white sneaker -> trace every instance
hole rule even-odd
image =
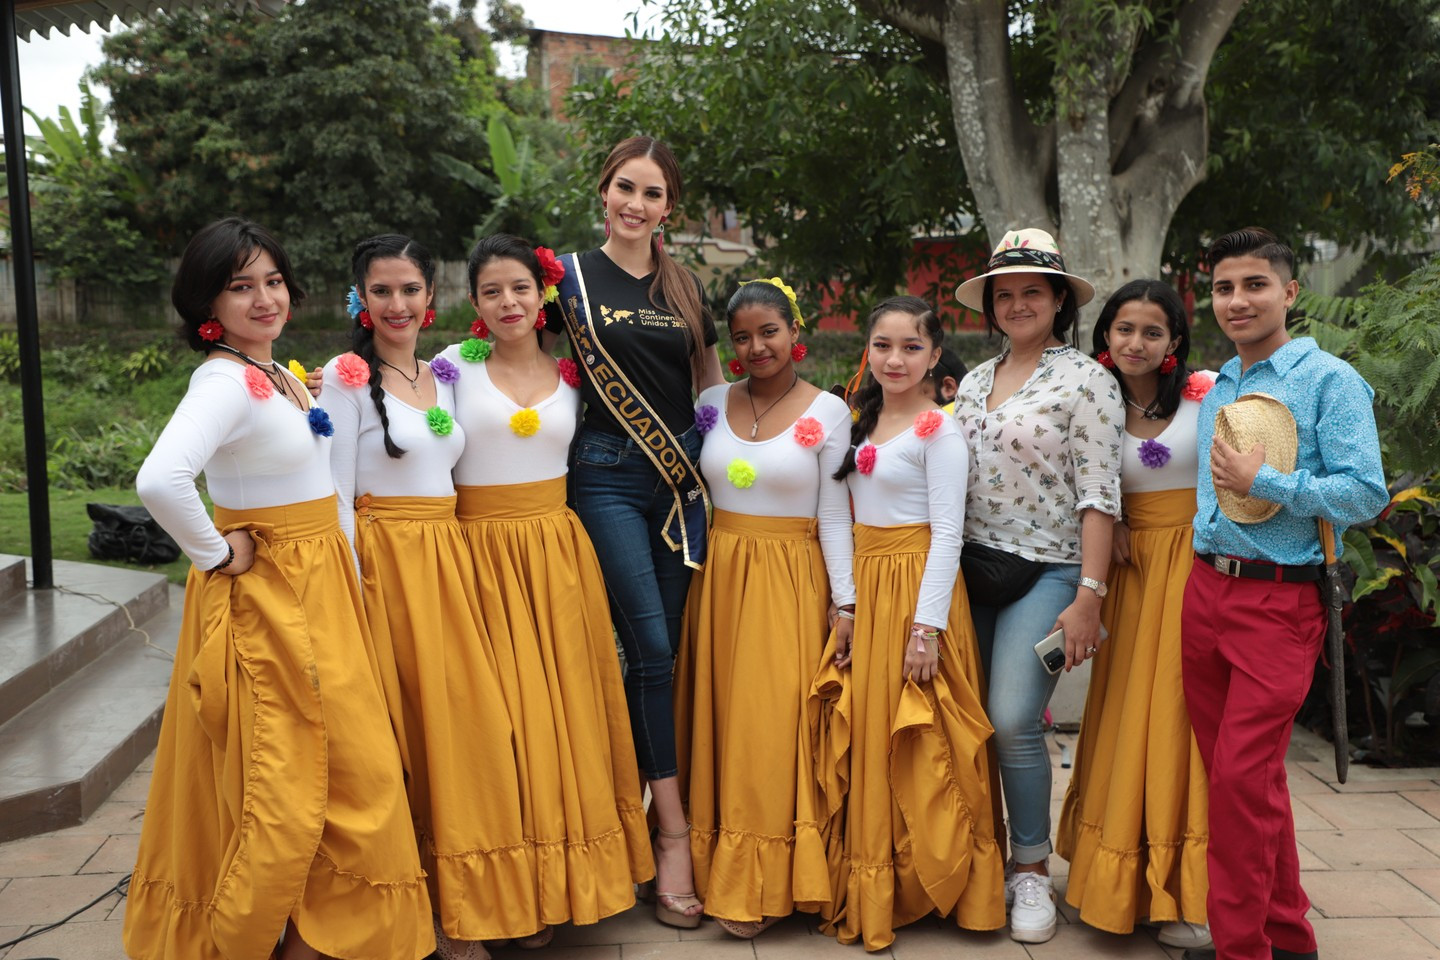
[[[1181,948],[1203,949],[1213,947],[1213,942],[1207,925],[1184,922],[1170,922],[1162,925],[1158,934],[1158,941],[1164,945]]]
[[[1010,934],[1013,940],[1028,943],[1043,943],[1055,936],[1057,921],[1055,898],[1051,878],[1031,871],[1017,873],[1008,888],[1013,888],[1013,905],[1010,915]]]

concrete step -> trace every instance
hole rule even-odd
[[[139,632],[128,630],[101,654],[0,727],[0,842],[76,825],[88,817],[155,747],[171,672],[182,612],[183,589],[171,585],[160,592],[167,603],[140,626],[155,646],[149,646]]]
[[[20,556],[0,554],[0,604],[23,593],[27,587],[27,580],[26,559]]]
[[[111,649],[129,632],[131,620],[140,625],[166,608],[167,582],[163,575],[114,567],[56,560],[54,564],[54,590],[27,590],[23,566],[20,576],[21,590],[0,601],[0,724],[4,724]],[[0,564],[0,585],[13,578],[12,565]]]

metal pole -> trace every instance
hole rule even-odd
[[[35,276],[18,54],[18,39],[13,2],[6,2],[0,10],[0,108],[3,112],[3,130],[10,219],[11,249],[16,305],[32,559],[33,588],[52,589],[53,579],[45,432]]]

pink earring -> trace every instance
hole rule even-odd
[[[611,235],[611,225],[608,212],[608,205],[603,208],[604,229],[606,238],[609,239]]]

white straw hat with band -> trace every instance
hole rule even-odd
[[[965,281],[956,288],[955,297],[961,304],[982,313],[985,279],[998,274],[1011,273],[1040,273],[1057,275],[1066,278],[1077,306],[1083,306],[1093,299],[1096,290],[1090,282],[1066,271],[1063,258],[1051,234],[1041,229],[1028,228],[1007,232],[1004,238],[995,248],[986,266],[986,272]]]
[[[1248,453],[1256,443],[1264,445],[1264,462],[1280,472],[1287,474],[1294,471],[1298,452],[1297,426],[1291,411],[1280,401],[1271,395],[1256,392],[1243,395],[1218,409],[1215,419],[1215,439],[1222,440],[1241,454]],[[1255,524],[1270,519],[1282,509],[1278,503],[1216,487],[1218,509],[1236,524]]]

